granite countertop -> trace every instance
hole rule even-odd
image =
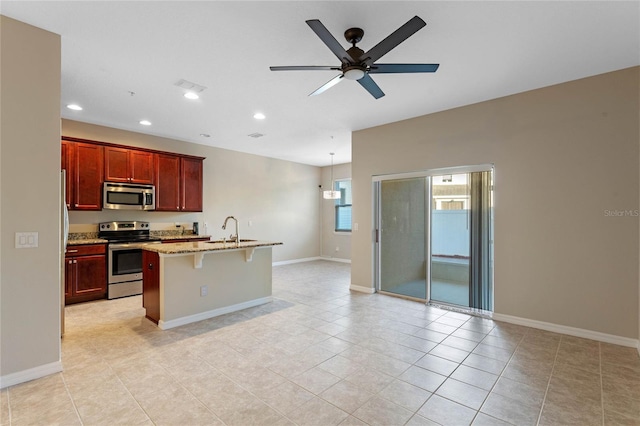
[[[108,243],[108,240],[97,237],[97,233],[73,233],[69,235],[68,245],[80,245],[101,244]],[[187,234],[183,235],[177,234],[172,234],[168,235],[152,235],[158,238],[162,241],[184,239],[193,239],[206,238],[210,239],[211,237],[207,235],[201,235]]]
[[[252,240],[242,241],[238,244],[230,242],[225,243],[217,241],[205,242],[191,242],[173,243],[150,245],[145,245],[143,249],[163,254],[190,254],[217,251],[244,249],[281,245],[284,243],[280,242],[275,242]]]
[[[97,238],[98,237],[94,238],[71,238],[69,239],[67,244],[70,245],[81,245],[100,244],[104,244],[109,242],[105,239]]]
[[[208,235],[183,234],[185,235],[173,234],[171,235],[153,235],[153,236],[158,238],[162,241],[170,240],[185,239],[199,239],[206,238],[210,239],[212,237]]]

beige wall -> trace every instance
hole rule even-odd
[[[638,218],[631,215],[613,216],[614,212],[639,210],[639,71],[636,67],[356,132],[353,136],[354,223],[359,223],[360,231],[352,233],[352,285],[372,287],[372,175],[490,163],[495,163],[495,312],[635,339],[639,337],[639,239]]]
[[[319,256],[319,238],[318,225],[320,220],[318,190],[321,177],[320,168],[312,166],[253,155],[165,138],[68,120],[62,120],[62,135],[68,136],[206,157],[203,172],[203,213],[146,212],[126,211],[70,212],[72,231],[82,224],[89,224],[97,229],[97,222],[117,220],[139,220],[154,223],[184,223],[190,228],[193,221],[201,222],[201,234],[204,230],[202,224],[207,221],[209,234],[215,237],[229,236],[230,231],[223,231],[221,227],[226,216],[232,215],[239,219],[239,237],[272,241],[280,241],[285,244],[273,248],[273,258],[275,262]]]
[[[0,15],[1,70],[0,177],[0,225],[1,233],[0,258],[0,372],[4,387],[11,376],[29,369],[36,376],[53,372],[60,360],[60,229],[60,146],[60,36],[44,31]],[[38,232],[38,248],[15,249],[15,232]]]
[[[322,243],[321,256],[327,258],[343,261],[348,261],[351,257],[351,233],[335,232],[335,205],[334,200],[323,200],[321,190],[327,190],[331,188],[331,167],[322,167],[322,188],[320,191],[319,197],[321,204],[322,217],[321,232]],[[351,179],[351,163],[334,165],[333,176],[334,180],[347,179]]]

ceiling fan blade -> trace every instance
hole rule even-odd
[[[366,89],[375,99],[379,99],[385,95],[384,93],[371,77],[367,73],[363,77],[357,80],[360,85]]]
[[[370,65],[411,36],[427,24],[422,19],[417,16],[415,16],[375,46],[361,56],[360,61],[366,61],[367,64]]]
[[[316,19],[312,20],[307,20],[306,22],[309,26],[323,42],[338,58],[342,62],[348,61],[348,62],[352,63],[356,62],[354,60],[338,41],[334,37],[320,21]]]
[[[330,80],[319,88],[317,89],[313,92],[308,95],[312,96],[320,94],[337,84],[344,78],[343,74],[340,74]]]
[[[330,66],[270,66],[270,71],[291,71],[312,70],[340,70],[340,67]]]
[[[373,64],[368,72],[371,74],[394,73],[426,73],[435,72],[438,68],[440,64]]]

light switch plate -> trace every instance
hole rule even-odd
[[[15,232],[15,248],[38,248],[38,232]]]

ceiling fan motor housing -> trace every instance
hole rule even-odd
[[[360,62],[360,58],[364,55],[364,51],[361,49],[355,46],[353,46],[347,50],[347,52],[351,57],[354,61],[354,65]]]

